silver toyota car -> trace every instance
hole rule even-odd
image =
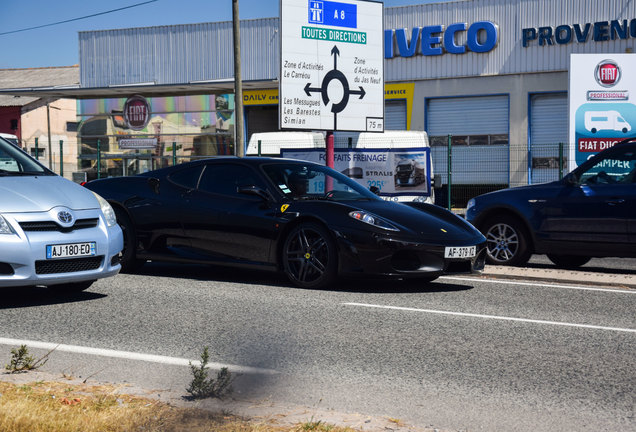
[[[120,253],[123,247],[123,234],[117,223],[113,209],[104,199],[87,189],[55,174],[6,140],[0,138],[0,287],[32,286],[41,285],[64,291],[84,291],[97,279],[115,275],[120,271]]]

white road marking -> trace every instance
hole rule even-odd
[[[459,277],[443,276],[438,279],[450,280],[474,282],[486,282],[513,285],[518,285],[554,288],[578,290],[591,291],[595,291],[630,294],[636,294],[636,290],[618,289],[596,288],[592,287],[569,285],[551,284],[515,281],[509,281],[497,279],[476,278],[464,277]]]
[[[0,338],[0,345],[7,345],[16,346],[25,345],[29,348],[35,348],[73,353],[141,361],[170,365],[183,366],[187,366],[191,363],[194,365],[200,365],[201,361],[157,355],[113,350],[70,345],[58,344],[46,342],[5,338]],[[270,375],[279,373],[273,370],[237,365],[229,365],[208,362],[208,367],[217,370],[226,367],[232,372],[247,374],[261,374]]]
[[[343,303],[343,305],[360,307],[385,309],[414,312],[419,312],[433,314],[487,319],[509,321],[529,323],[549,325],[602,330],[632,333],[636,333],[636,329],[618,328],[592,325],[550,321],[529,319],[479,314],[457,312],[423,309],[403,307],[357,303]]]

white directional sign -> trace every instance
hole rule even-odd
[[[279,98],[279,125],[281,129],[304,129],[313,130],[382,132],[384,128],[383,24],[383,3],[358,0],[329,1],[325,0],[281,0],[280,7],[281,64]]]

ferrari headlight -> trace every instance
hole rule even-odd
[[[111,227],[118,223],[117,221],[115,213],[111,205],[103,198],[96,193],[94,191],[93,193],[97,199],[101,209],[104,215],[105,220],[108,226]]]
[[[391,231],[399,231],[399,229],[384,219],[371,213],[363,211],[353,211],[349,213],[349,216],[357,220],[371,225],[379,228]]]
[[[0,234],[13,234],[15,233],[13,229],[2,215],[0,215]]]

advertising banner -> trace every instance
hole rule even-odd
[[[636,136],[636,106],[633,99],[636,95],[636,82],[633,78],[636,73],[636,54],[572,54],[570,58],[569,121],[569,141],[575,145],[570,148],[569,167],[570,171],[575,168],[597,153],[614,145],[624,139]]]
[[[423,148],[365,149],[334,149],[334,169],[349,177],[366,188],[377,187],[381,196],[387,198],[403,196],[419,196],[426,197],[431,195],[431,161],[430,148]],[[325,154],[324,149],[281,149],[281,157],[311,161],[325,166]]]

